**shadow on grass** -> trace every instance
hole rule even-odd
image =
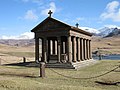
[[[24,62],[20,63],[17,63],[5,64],[1,66],[14,66],[27,67],[34,67],[38,68],[39,66],[40,65],[35,62],[28,62],[22,63]],[[14,76],[28,78],[39,78],[40,76],[29,75],[24,73],[22,74],[9,73],[5,73],[1,72],[0,75],[5,76]]]
[[[120,82],[106,82],[100,81],[96,81],[94,82],[102,85],[116,85],[120,84]]]
[[[39,76],[35,76],[22,74],[16,74],[10,73],[12,74],[4,73],[0,73],[0,75],[5,76],[14,76],[18,77],[31,78],[39,78]]]
[[[5,64],[2,66],[16,66],[29,67],[37,67],[41,66],[34,61],[31,62],[25,62],[17,63]]]

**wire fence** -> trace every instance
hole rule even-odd
[[[65,75],[58,72],[53,69],[50,68],[51,71],[61,76],[66,78],[77,79],[91,79],[101,77],[114,71],[118,69],[119,67],[120,69],[120,65],[116,67],[115,68],[108,71],[102,74],[96,76],[83,78],[75,77]]]
[[[110,73],[117,70],[119,67],[120,69],[120,65],[119,65],[114,68],[102,74],[96,76],[88,77],[76,77],[68,76],[58,72],[55,70],[51,68],[49,68],[51,71],[61,76],[66,78],[77,79],[92,79],[96,78],[101,77]],[[0,66],[1,64],[2,66],[1,61],[4,61],[6,63],[12,63],[10,62],[0,58]],[[20,60],[19,61],[19,62],[23,62],[23,59],[22,59]],[[30,61],[30,59],[26,59],[29,61]]]

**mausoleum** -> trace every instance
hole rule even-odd
[[[47,14],[50,14],[47,18],[30,31],[35,33],[35,59],[36,61],[40,61],[44,62],[49,65],[49,64],[54,65],[55,63],[61,65],[64,63],[64,65],[71,65],[71,67],[75,68],[76,66],[72,64],[81,63],[92,59],[91,44],[91,38],[92,34],[83,30],[78,28],[78,24],[77,23],[75,27],[62,22],[59,20],[52,18],[51,15],[52,12],[51,11]],[[39,43],[41,38],[42,44],[42,58],[40,59]]]

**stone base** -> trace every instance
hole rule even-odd
[[[82,61],[78,62],[66,63],[47,63],[46,66],[48,68],[61,68],[74,69],[79,69],[79,68],[91,65],[95,64],[99,61],[91,59],[89,60]]]
[[[71,69],[79,69],[83,67],[95,64],[100,61],[96,60],[90,59],[91,60],[86,60],[78,62],[71,62],[73,63],[68,62],[64,63],[56,62],[52,62],[46,63],[46,68],[58,68]],[[22,66],[23,64],[23,66],[34,67],[40,67],[40,64],[35,62],[25,62],[27,63],[22,63],[16,64],[14,65],[18,65]],[[56,61],[57,61],[57,60],[56,59]]]
[[[98,61],[97,60],[89,59],[91,60],[86,60],[78,62],[72,63],[72,65],[74,68],[75,69],[79,69],[79,68],[87,66],[96,64]]]

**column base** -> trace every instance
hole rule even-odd
[[[86,60],[84,59],[80,60],[82,61]]]
[[[71,65],[73,63],[69,61],[67,63]]]
[[[59,61],[55,62],[58,63],[62,63]]]
[[[82,60],[77,60],[79,62]]]
[[[77,61],[72,61],[75,63]]]

